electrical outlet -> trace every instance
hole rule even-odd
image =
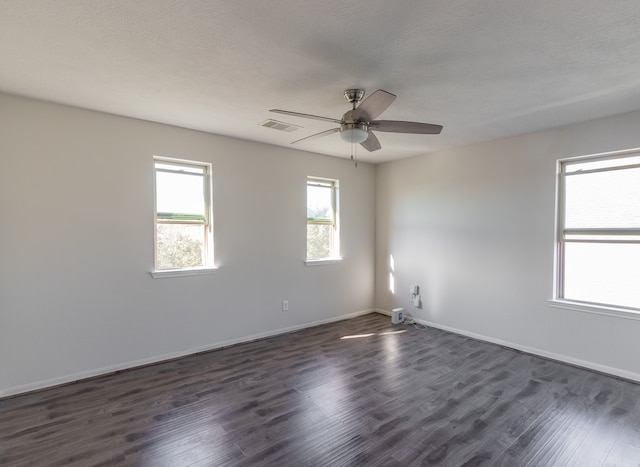
[[[288,300],[284,300],[283,302],[282,300],[282,311],[288,311],[289,309],[289,304]]]

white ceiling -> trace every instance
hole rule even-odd
[[[277,108],[338,118],[350,107],[342,95],[344,88],[361,87],[371,92],[381,87],[399,97],[380,118],[444,124],[442,135],[377,134],[383,149],[372,153],[358,147],[357,159],[377,163],[417,155],[455,145],[467,144],[640,109],[640,2],[636,0],[397,0],[231,0],[0,0],[0,91],[287,147],[291,141],[334,127],[331,123],[272,114],[267,110]],[[299,149],[340,157],[350,157],[350,147],[335,134],[295,145]],[[260,126],[268,117],[304,127],[292,134]]]

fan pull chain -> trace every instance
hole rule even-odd
[[[357,162],[357,158],[354,157],[354,146],[355,148],[355,152],[357,157],[357,146],[356,144],[352,142],[351,147],[351,162],[352,160],[355,164],[356,169],[358,165]]]
[[[357,144],[354,140],[354,135],[352,131],[351,134],[351,162],[352,160],[355,164],[356,169],[357,167]],[[355,102],[354,104],[354,110],[355,108]],[[354,153],[355,152],[355,156],[354,158]],[[355,147],[355,151],[354,151],[354,147]]]

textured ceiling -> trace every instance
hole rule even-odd
[[[360,86],[370,92],[382,88],[399,96],[381,118],[444,124],[442,135],[377,134],[383,149],[370,153],[359,147],[357,158],[375,163],[416,155],[451,146],[472,143],[640,109],[640,3],[636,0],[485,0],[408,0],[404,1],[284,0],[0,0],[0,91],[287,147],[291,141],[334,127],[331,123],[272,114],[267,110],[277,108],[338,118],[350,107],[342,96],[343,89]],[[349,158],[351,148],[335,134],[295,145],[298,149]],[[304,127],[288,134],[260,126],[268,117]]]

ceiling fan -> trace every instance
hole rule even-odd
[[[374,92],[362,101],[365,91],[361,89],[349,89],[343,92],[345,99],[352,104],[353,108],[345,113],[341,119],[337,119],[271,108],[270,112],[293,116],[337,123],[339,127],[328,130],[305,137],[292,142],[292,144],[340,132],[342,139],[353,144],[359,144],[370,152],[381,149],[380,143],[372,130],[387,132],[421,134],[439,134],[443,127],[440,125],[415,122],[384,120],[375,119],[386,110],[396,98],[395,95],[381,89]]]

